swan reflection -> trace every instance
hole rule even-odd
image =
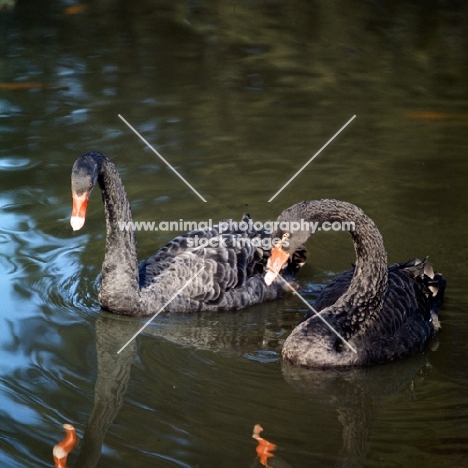
[[[420,354],[411,358],[380,366],[339,370],[312,370],[281,363],[281,368],[284,379],[292,391],[306,395],[310,406],[306,411],[313,411],[314,404],[335,410],[341,427],[341,447],[335,458],[335,467],[360,467],[368,456],[373,424],[379,417],[379,409],[393,395],[412,391],[424,378],[430,367],[425,354]],[[204,313],[191,316],[168,314],[146,329],[145,334],[155,340],[163,340],[181,347],[222,354],[227,359],[251,359],[262,351],[276,357],[278,362],[282,343],[291,325],[276,311],[265,305],[261,305],[241,313]],[[72,465],[81,468],[97,467],[107,432],[122,406],[131,374],[131,368],[137,354],[137,340],[130,343],[121,353],[117,354],[122,345],[141,325],[142,321],[101,312],[96,322],[96,341],[98,361],[98,372],[94,394],[94,403],[85,429],[76,464]],[[291,467],[289,457],[280,451],[267,460],[270,467]],[[164,365],[162,369],[153,371],[163,379],[167,378],[165,366],[173,362],[172,356]],[[311,421],[311,426],[320,429],[320,420]],[[250,466],[262,466],[257,456]],[[274,432],[268,430],[268,437],[276,443]],[[145,353],[141,358],[148,361],[150,355]],[[309,405],[302,400],[301,405]],[[162,403],[157,401],[156,407]]]
[[[117,354],[122,345],[140,326],[139,321],[106,313],[101,312],[96,321],[97,374],[94,392],[94,399],[93,406],[86,425],[83,438],[78,448],[80,452],[75,466],[79,468],[92,468],[96,466],[101,455],[102,447],[106,433],[122,406],[131,374],[130,370],[136,356],[137,348],[136,341],[131,342],[121,353]]]

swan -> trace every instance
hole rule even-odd
[[[160,249],[151,257],[138,266],[134,229],[121,229],[132,222],[131,208],[120,177],[114,164],[101,152],[89,152],[78,158],[73,165],[71,181],[73,206],[70,222],[75,232],[84,226],[88,199],[97,182],[102,192],[106,221],[106,244],[98,297],[100,306],[105,310],[119,314],[137,316],[154,314],[163,309],[170,312],[186,312],[236,310],[261,302],[277,299],[289,288],[283,284],[266,285],[264,278],[267,261],[270,251],[261,240],[269,240],[269,233],[262,229],[255,229],[247,214],[243,219],[250,228],[242,230],[232,222],[210,228],[195,230],[175,238]],[[286,273],[292,278],[307,258],[307,250],[299,248],[288,264]],[[210,246],[203,247],[201,239],[210,240]]]
[[[348,227],[354,243],[356,262],[354,268],[340,275],[322,291],[315,303],[315,308],[328,325],[311,311],[286,339],[282,349],[282,359],[287,364],[313,368],[324,368],[375,365],[389,362],[420,352],[431,337],[439,330],[438,309],[442,304],[446,282],[440,274],[435,273],[428,260],[415,259],[387,267],[387,258],[381,234],[371,219],[359,207],[346,202],[328,199],[299,202],[282,212],[277,221],[277,229],[271,236],[282,240],[272,249],[265,282],[271,284],[280,280],[277,276],[287,261],[299,246],[305,244],[312,232],[312,227],[325,226],[329,228],[334,221]],[[337,336],[336,331],[344,340]]]

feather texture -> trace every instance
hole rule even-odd
[[[315,309],[321,313],[322,318],[357,351],[352,351],[341,338],[313,313],[309,312],[301,323],[296,327],[285,341],[282,352],[283,359],[289,363],[300,366],[325,368],[381,364],[412,355],[423,350],[426,343],[439,330],[438,309],[442,304],[445,287],[445,281],[440,274],[435,273],[429,262],[417,259],[387,267],[386,254],[381,236],[375,224],[357,207],[349,203],[333,200],[316,200],[296,204],[279,215],[278,222],[304,220],[310,222],[353,222],[355,228],[349,232],[353,239],[356,255],[356,266],[339,276],[322,291],[315,304]],[[288,234],[289,254],[305,242],[311,233],[307,230]],[[286,232],[279,230],[272,236],[281,238]]]
[[[230,228],[221,232],[218,225],[208,229],[196,230],[177,237],[161,248],[138,268],[135,235],[132,229],[122,229],[122,225],[132,222],[130,205],[120,177],[113,163],[100,152],[92,152],[82,156],[75,161],[72,172],[72,193],[75,200],[87,201],[94,186],[98,184],[102,193],[106,219],[106,249],[102,268],[99,301],[102,308],[115,313],[138,316],[154,314],[164,306],[166,311],[185,312],[235,310],[280,297],[286,291],[282,281],[267,287],[263,279],[270,249],[260,247],[261,239],[269,240],[269,234],[262,229],[255,229],[247,213],[243,219],[250,228],[241,231],[236,223],[226,223]],[[284,273],[291,278],[308,256],[304,247],[300,247],[296,256],[292,258]],[[74,213],[71,225],[78,230],[84,222],[82,211],[74,206]],[[213,247],[198,247],[195,238],[213,241]]]

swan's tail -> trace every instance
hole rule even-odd
[[[417,258],[405,263],[398,264],[398,267],[404,270],[406,274],[415,280],[420,285],[423,292],[430,302],[430,310],[432,319],[436,330],[440,329],[440,324],[438,318],[438,312],[444,301],[444,296],[446,285],[446,281],[440,273],[435,272],[427,257],[423,260]]]

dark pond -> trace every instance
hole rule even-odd
[[[263,424],[265,438],[278,445],[270,466],[468,467],[468,365],[467,265],[468,203],[468,6],[462,1],[215,1],[98,1],[82,6],[56,1],[23,1],[0,12],[0,196],[1,398],[0,465],[7,467],[52,467],[52,448],[64,435],[62,423],[73,423],[82,441],[67,459],[71,467],[260,467],[251,433],[255,423]],[[93,193],[84,229],[74,234],[70,228],[70,171],[75,158],[90,150],[101,150],[116,163],[125,184],[136,221],[239,219],[246,210],[258,221],[274,220],[283,209],[303,199],[336,198],[357,204],[377,223],[383,235],[390,263],[427,255],[448,281],[446,302],[441,314],[442,332],[423,355],[373,369],[332,372],[292,371],[282,366],[279,356],[283,340],[308,309],[295,296],[234,313],[159,317],[120,355],[115,352],[145,322],[100,312],[97,300],[98,277],[104,252],[105,223],[99,193]],[[309,240],[310,260],[299,276],[303,296],[312,302],[318,289],[354,261],[352,245],[347,234],[327,232]],[[138,232],[139,257],[144,260],[177,232]],[[131,131],[118,115],[124,117],[206,199],[206,204]],[[356,118],[273,201],[267,202],[354,114]]]

